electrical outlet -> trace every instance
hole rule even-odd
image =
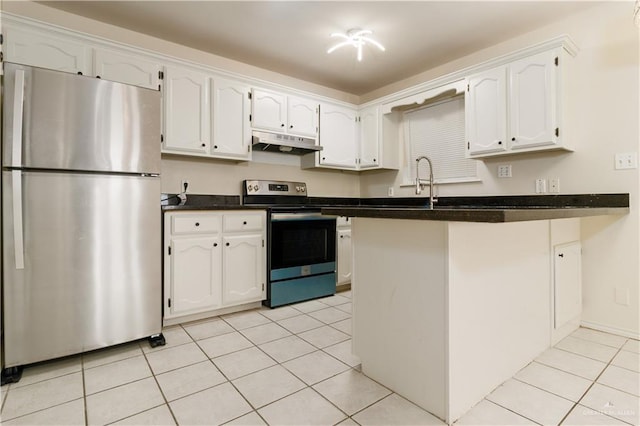
[[[508,178],[512,177],[512,166],[510,165],[498,165],[498,175],[497,173],[498,178]]]
[[[536,179],[535,184],[535,192],[539,194],[545,193],[547,192],[546,187],[546,179]]]
[[[388,195],[389,197],[393,197],[394,195],[394,187],[390,186],[389,188],[388,186]]]
[[[619,153],[615,155],[615,170],[630,169],[635,169],[638,167],[637,152],[633,152],[631,153]]]
[[[188,192],[189,182],[187,179],[182,179],[181,181],[180,192],[183,193],[183,192],[186,193]]]
[[[560,182],[559,178],[551,178],[553,179],[549,179],[549,192],[552,193],[559,193],[560,191]]]

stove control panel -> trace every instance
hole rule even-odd
[[[243,191],[244,195],[274,195],[297,196],[307,196],[307,190],[306,183],[300,182],[274,181],[262,180],[245,180],[244,182]]]

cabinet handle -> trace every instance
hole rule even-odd
[[[562,253],[561,252],[558,256],[562,258],[564,257],[564,254]]]
[[[243,221],[243,225],[247,225],[247,222],[245,221]]]
[[[323,162],[326,158],[327,157],[322,157]]]
[[[84,74],[80,71],[78,71],[77,73],[78,75],[82,75]]]
[[[290,125],[289,128],[292,129],[293,129],[293,125]]]
[[[214,149],[217,149],[219,147],[216,145],[214,145]]]
[[[498,141],[498,145],[501,145],[502,143],[502,141]]]
[[[511,140],[514,141],[517,139],[514,137],[513,136]]]
[[[281,127],[285,127],[285,124],[283,123],[282,122]]]
[[[198,223],[197,221],[195,224],[196,227],[199,227],[200,225],[199,221]]]
[[[202,147],[206,147],[206,144],[204,143],[201,144]]]
[[[230,246],[230,243],[228,242],[224,245],[229,246]]]
[[[376,162],[376,159],[374,157],[373,162]]]
[[[213,246],[213,247],[217,247],[218,245],[218,243],[214,243]]]
[[[341,235],[340,234],[340,238],[343,238],[345,236]]]

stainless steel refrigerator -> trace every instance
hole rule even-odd
[[[79,75],[4,63],[2,153],[3,365],[5,369],[121,343],[161,333],[161,222],[160,199],[160,92]]]

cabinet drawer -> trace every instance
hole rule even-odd
[[[220,232],[221,228],[220,220],[220,216],[216,215],[182,215],[172,217],[172,234],[214,233]]]
[[[253,214],[225,214],[223,221],[223,228],[225,232],[260,230],[263,228],[263,214]]]

